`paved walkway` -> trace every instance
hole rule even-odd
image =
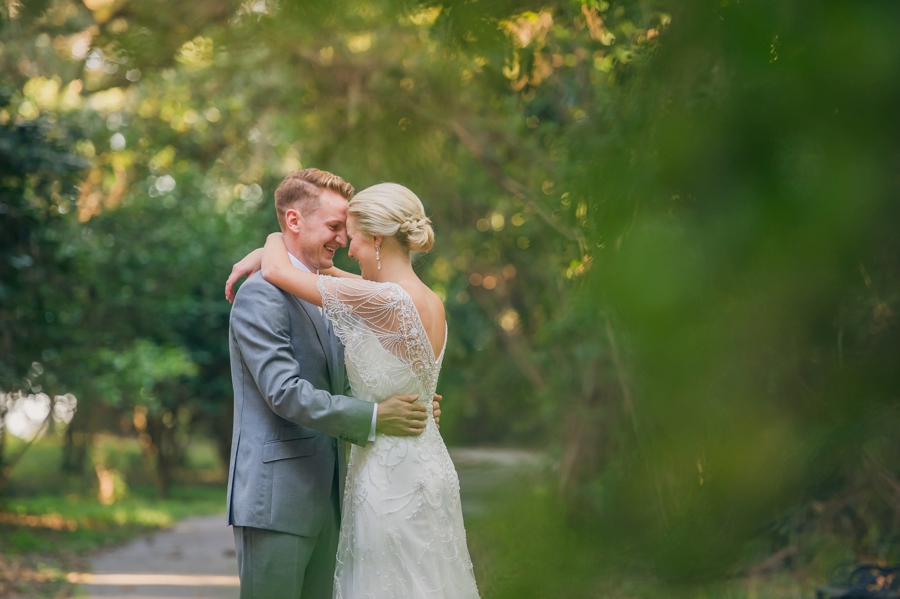
[[[170,529],[145,536],[120,547],[97,555],[90,562],[92,574],[81,575],[88,597],[110,599],[180,599],[197,598],[236,599],[240,596],[232,531],[227,525],[223,514],[181,520]]]
[[[232,531],[225,523],[224,514],[183,520],[170,529],[152,534],[96,556],[90,561],[91,573],[76,575],[71,581],[82,583],[89,597],[108,599],[190,599],[198,598],[236,599],[240,596]],[[539,466],[545,460],[540,454],[519,450],[463,448],[450,451],[459,473],[464,515],[473,515],[485,510],[485,498],[524,470]]]

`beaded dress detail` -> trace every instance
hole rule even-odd
[[[345,363],[354,398],[377,402],[395,395],[416,394],[428,413],[425,432],[416,437],[400,437],[378,434],[375,442],[365,447],[352,446],[342,510],[342,519],[335,574],[334,599],[478,599],[478,595],[462,517],[457,473],[433,419],[431,400],[436,388],[444,351],[436,357],[412,299],[399,284],[320,276],[317,285],[323,300],[323,310],[345,348]]]

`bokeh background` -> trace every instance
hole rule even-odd
[[[467,517],[470,543],[483,597],[802,597],[846,560],[898,560],[900,533],[900,124],[900,3],[883,1],[785,0],[621,0],[275,1],[3,0],[0,31],[0,592],[66,597],[65,575],[85,551],[167,523],[183,515],[223,509],[232,408],[223,284],[232,264],[276,229],[272,192],[285,174],[310,165],[336,172],[360,189],[382,181],[402,182],[421,197],[438,233],[435,249],[417,260],[417,272],[445,300],[451,332],[439,390],[445,397],[442,432],[449,445],[529,449],[542,457],[514,476],[495,476],[483,510]]]

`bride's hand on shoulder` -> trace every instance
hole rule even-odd
[[[234,288],[238,281],[245,277],[248,277],[257,271],[261,269],[262,259],[264,248],[259,248],[254,250],[238,262],[234,264],[231,273],[226,281],[225,288],[225,297],[231,303],[233,303],[235,296]]]

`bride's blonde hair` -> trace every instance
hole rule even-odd
[[[402,246],[413,252],[426,252],[431,249],[434,239],[434,234],[430,219],[426,218],[423,204],[413,192],[404,186],[394,183],[381,183],[367,188],[356,194],[349,202],[348,216],[352,218],[357,229],[370,236],[394,237]]]

